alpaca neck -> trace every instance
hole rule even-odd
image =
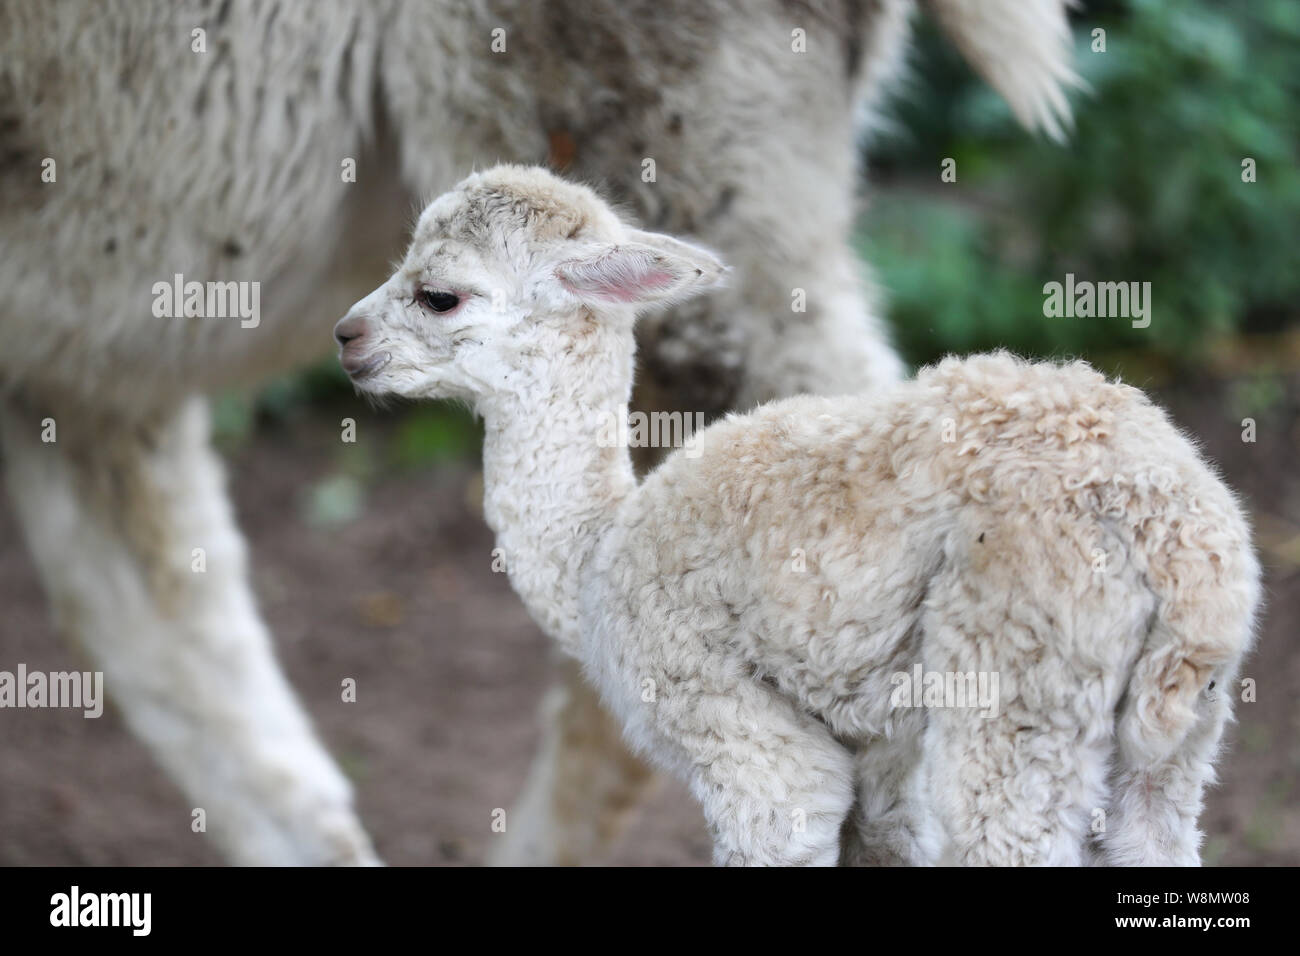
[[[546,380],[531,382],[529,388],[479,402],[485,425],[484,460],[484,514],[493,531],[512,584],[538,625],[572,657],[580,653],[579,605],[583,568],[619,505],[636,488],[628,450],[601,441],[603,423],[626,407],[631,391],[633,346],[630,326],[622,332],[597,322],[585,342],[563,350],[564,358],[548,365]]]

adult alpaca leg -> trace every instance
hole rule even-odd
[[[143,739],[195,808],[204,808],[208,832],[230,860],[242,864],[353,864],[377,862],[352,807],[350,786],[326,754],[279,669],[248,583],[244,544],[232,520],[219,463],[209,447],[206,402],[194,397],[169,410],[141,420],[11,396],[0,407],[7,485],[59,625],[85,651],[132,730]],[[54,419],[57,441],[42,442],[42,421]],[[177,834],[188,833],[189,817],[174,821]]]
[[[574,661],[567,659],[558,664],[558,678],[544,698],[541,710],[542,737],[525,786],[508,818],[506,831],[495,841],[488,862],[493,865],[578,865],[598,860],[620,834],[630,814],[659,780],[658,774],[627,749],[617,722],[604,707]]]

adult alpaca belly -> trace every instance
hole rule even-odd
[[[356,158],[373,88],[374,15],[367,6],[231,3],[189,17],[168,4],[132,4],[118,10],[69,11],[50,4],[18,2],[0,14],[13,52],[0,80],[11,106],[11,151],[0,167],[5,202],[0,261],[0,309],[11,340],[22,344],[0,356],[0,379],[89,397],[102,391],[107,377],[122,382],[144,379],[182,391],[215,386],[318,353],[320,336],[281,327],[310,317],[297,314],[333,250],[331,226],[354,184],[344,181],[344,160]],[[203,305],[177,317],[160,305],[160,284],[203,285]],[[207,294],[211,285],[235,283],[237,307]]]

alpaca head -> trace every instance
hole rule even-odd
[[[639,309],[684,300],[718,283],[726,269],[710,252],[666,236],[628,227],[592,190],[560,179],[540,168],[500,166],[471,176],[429,205],[420,217],[404,260],[387,282],[359,301],[335,327],[342,365],[361,391],[418,397],[480,400],[495,393],[513,391],[547,373],[559,374],[558,356],[575,362],[619,337],[630,341],[632,320]]]

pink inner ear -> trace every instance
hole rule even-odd
[[[616,247],[598,255],[565,263],[556,270],[557,277],[571,292],[611,302],[634,303],[653,298],[653,293],[672,286],[677,281],[674,273],[656,260],[653,253],[642,249],[623,247]]]
[[[644,293],[672,284],[673,275],[667,271],[655,269],[638,276],[635,281],[620,283],[612,283],[604,285],[595,292],[602,297],[621,303],[630,303],[639,300]]]

